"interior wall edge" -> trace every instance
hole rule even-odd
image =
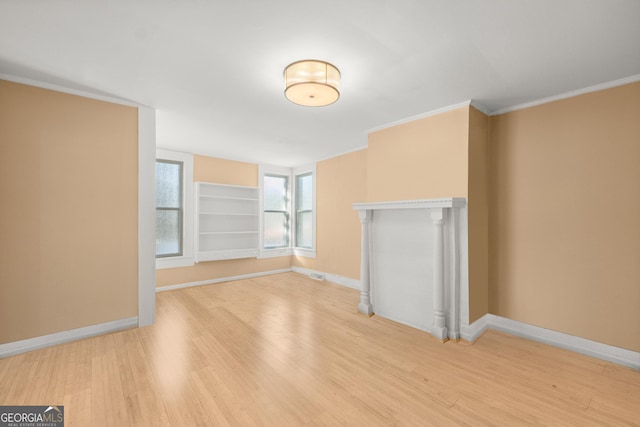
[[[468,246],[469,254],[468,258],[469,278],[469,320],[473,322],[489,312],[489,232],[490,215],[489,210],[489,194],[491,190],[489,184],[489,129],[490,117],[484,112],[472,104],[469,108],[468,123],[468,221]]]
[[[155,166],[156,150],[155,146],[156,138],[156,113],[154,109],[147,107],[138,107],[138,326],[143,327],[155,323],[155,295],[156,273],[155,240],[156,233],[154,221],[148,221],[148,218],[155,218]]]

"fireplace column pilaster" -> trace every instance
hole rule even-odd
[[[445,210],[442,208],[431,208],[430,213],[431,219],[435,227],[434,240],[433,291],[433,324],[431,333],[436,338],[444,342],[448,339],[448,335],[445,320],[444,259],[444,220]]]
[[[373,315],[373,310],[371,302],[370,289],[370,255],[369,251],[370,247],[369,243],[370,235],[370,222],[372,215],[372,210],[359,210],[359,216],[361,223],[361,264],[360,277],[361,289],[360,302],[358,305],[358,311],[369,316]]]

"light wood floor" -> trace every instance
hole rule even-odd
[[[337,285],[314,281],[294,273],[285,274],[161,293],[157,297],[157,323],[150,327],[120,332],[44,349],[0,360],[0,405],[64,405],[68,426],[197,426],[409,425],[414,426],[479,425],[640,425],[640,372],[490,330],[473,345],[438,342],[425,333],[378,317],[369,318],[355,313],[359,293]]]

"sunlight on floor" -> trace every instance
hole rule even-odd
[[[160,317],[156,325],[153,355],[154,374],[158,380],[158,382],[165,394],[172,398],[179,396],[185,383],[188,370],[188,360],[187,352],[188,342],[185,324],[185,320],[178,315],[173,316]]]

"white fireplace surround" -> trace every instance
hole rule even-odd
[[[358,211],[362,227],[361,240],[361,294],[358,309],[362,314],[373,315],[377,307],[387,307],[387,301],[381,301],[379,297],[412,299],[412,294],[420,293],[420,300],[395,301],[395,310],[412,307],[414,315],[424,316],[419,325],[406,320],[387,312],[383,316],[427,331],[441,341],[460,338],[460,331],[468,327],[468,260],[467,207],[466,198],[447,198],[352,204],[353,208]],[[403,284],[403,273],[385,253],[393,253],[393,248],[379,248],[375,246],[386,244],[381,236],[394,234],[393,227],[407,228],[407,224],[397,224],[405,217],[420,221],[415,234],[403,237],[408,245],[421,246],[425,264],[420,266],[418,274],[423,274],[431,277],[418,277],[418,283],[404,296],[400,288]],[[382,270],[387,282],[391,276],[392,287],[382,292]],[[407,209],[417,210],[407,217],[408,212],[398,212]],[[384,233],[380,227],[392,227]],[[393,286],[399,286],[396,296]],[[405,245],[400,241],[396,241],[395,245]],[[415,241],[423,238],[431,241]]]

